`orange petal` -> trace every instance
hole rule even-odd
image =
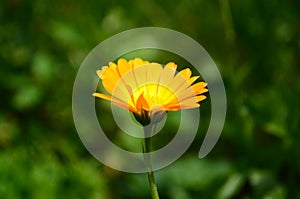
[[[144,94],[142,93],[137,100],[136,105],[136,107],[138,111],[143,109],[145,110],[149,110],[150,108],[148,104],[148,103],[144,97]]]
[[[167,111],[173,111],[180,110],[180,105],[179,104],[175,104],[173,105],[168,105],[164,106],[164,109]]]

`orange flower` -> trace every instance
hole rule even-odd
[[[111,95],[99,93],[92,94],[97,97],[112,101],[116,105],[124,109],[132,112],[137,120],[144,126],[150,123],[151,119],[156,118],[156,120],[167,111],[175,111],[181,109],[187,109],[200,107],[199,102],[207,98],[202,94],[208,91],[206,87],[208,83],[200,82],[193,84],[200,76],[195,76],[191,77],[192,73],[189,67],[176,73],[177,65],[171,61],[163,67],[161,64],[148,62],[138,58],[128,61],[123,58],[119,59],[117,64],[110,62],[108,66],[103,66],[101,70],[97,70],[97,74],[102,81],[103,86]]]

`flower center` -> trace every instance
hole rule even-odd
[[[164,105],[165,105],[172,101],[178,101],[176,95],[168,88],[167,87],[157,83],[149,83],[151,84],[146,84],[141,86],[133,91],[133,97],[135,105],[138,111],[142,108],[145,110],[152,112],[164,112],[165,110]]]

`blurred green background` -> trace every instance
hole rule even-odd
[[[37,199],[64,198],[135,199],[151,198],[146,174],[131,174],[119,172],[104,166],[90,155],[80,141],[73,122],[71,104],[73,83],[81,63],[91,50],[102,41],[115,34],[128,29],[146,26],[156,26],[174,29],[188,35],[203,45],[219,67],[226,87],[228,106],[226,123],[220,139],[211,153],[203,159],[198,159],[197,154],[208,125],[210,116],[210,103],[209,99],[201,103],[201,124],[197,137],[187,153],[169,167],[156,172],[160,195],[164,199],[233,198],[300,198],[300,163],[299,106],[300,82],[299,78],[300,52],[300,4],[297,0],[278,1],[230,0],[208,1],[201,0],[157,1],[125,1],[107,0],[75,1],[1,0],[0,5],[0,90],[1,94],[0,113],[0,198],[7,199],[30,198]],[[130,145],[109,117],[102,117],[110,134],[119,145]],[[171,116],[165,140],[163,136],[155,142],[159,146],[172,137],[172,122],[179,118]],[[153,57],[151,61],[173,61],[174,56],[161,56]],[[98,100],[96,106],[99,111],[107,102]],[[140,146],[128,146],[135,150]],[[145,58],[150,55],[144,52]]]

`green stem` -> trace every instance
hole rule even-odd
[[[143,149],[144,157],[146,166],[148,171],[147,172],[149,184],[150,186],[152,199],[159,199],[159,197],[157,187],[155,180],[154,173],[152,167],[152,161],[150,152],[152,151],[152,125],[151,125],[144,127],[144,136],[145,134]]]

